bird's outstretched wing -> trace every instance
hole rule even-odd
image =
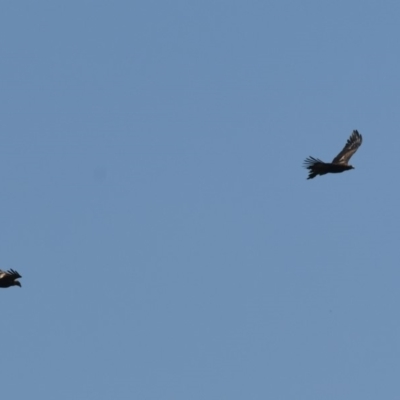
[[[17,279],[22,277],[18,272],[13,270],[14,269],[11,269],[7,271],[0,270],[0,279],[5,279],[5,278],[13,280]]]
[[[347,165],[350,159],[354,153],[355,153],[362,143],[362,135],[356,130],[354,130],[347,141],[347,142],[342,151],[333,159],[332,163],[335,164]]]

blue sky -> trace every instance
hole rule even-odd
[[[0,60],[0,185],[0,269],[16,268],[22,275],[22,286],[1,291],[2,311],[2,396],[7,399],[71,400],[148,399],[176,400],[267,399],[283,400],[398,399],[400,317],[399,312],[399,147],[400,57],[398,49],[400,5],[393,1],[201,1],[38,1],[3,2],[0,8],[1,55]],[[340,151],[354,128],[362,132],[365,142],[351,161],[356,170],[309,180],[301,162],[309,155],[329,161]]]

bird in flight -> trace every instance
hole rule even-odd
[[[11,286],[17,286],[21,287],[21,283],[16,279],[23,277],[20,274],[12,269],[5,271],[0,270],[0,288],[7,288]]]
[[[349,161],[352,156],[362,144],[362,136],[357,130],[353,130],[346,144],[340,153],[333,159],[331,163],[326,163],[320,160],[310,156],[304,162],[304,167],[309,170],[309,175],[307,179],[311,179],[318,175],[324,175],[328,173],[340,173],[347,170],[354,169],[354,167],[348,164]]]

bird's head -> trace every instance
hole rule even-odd
[[[15,281],[14,280],[13,285],[17,286],[22,287],[21,283],[19,281]]]

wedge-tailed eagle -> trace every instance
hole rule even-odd
[[[326,163],[320,160],[310,156],[304,162],[304,167],[309,170],[309,175],[307,179],[311,179],[318,175],[324,175],[328,173],[340,173],[347,170],[354,169],[354,167],[348,164],[349,161],[352,156],[362,144],[362,135],[356,130],[354,130],[347,141],[347,142],[342,151],[335,157],[331,163]]]

